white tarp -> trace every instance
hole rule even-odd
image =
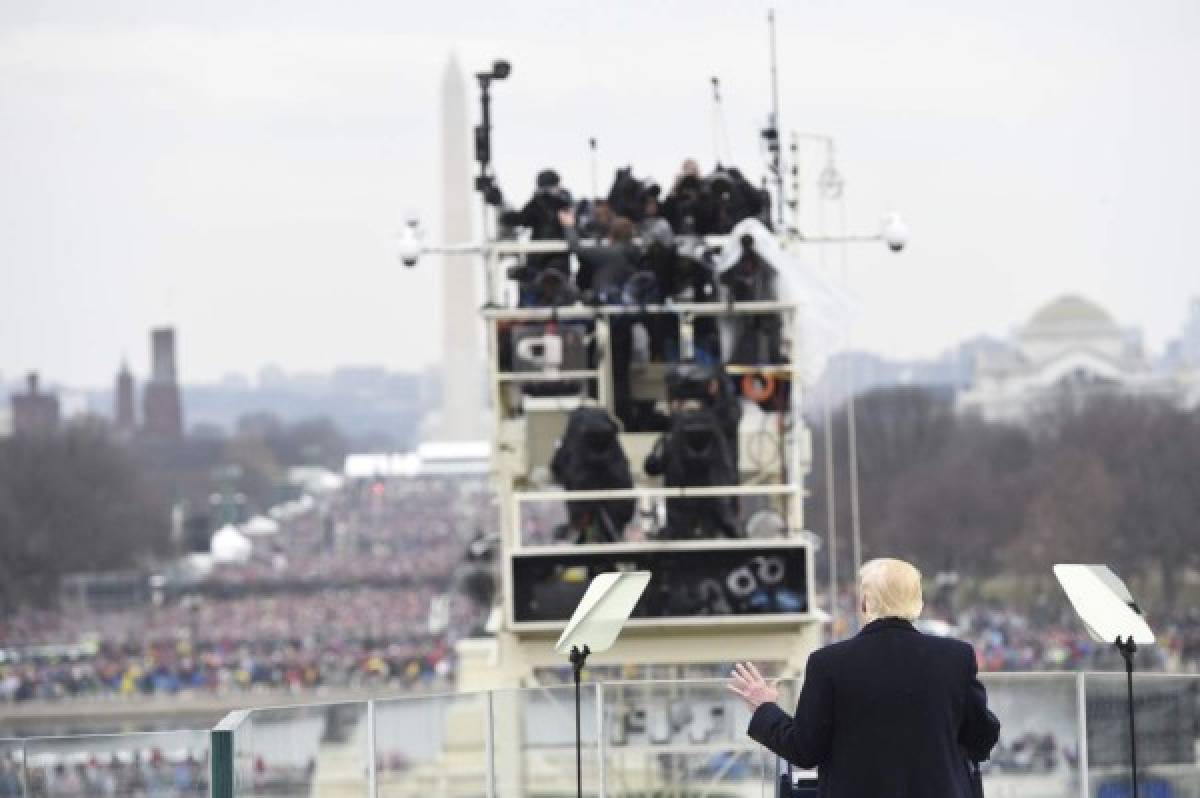
[[[858,300],[852,293],[792,251],[785,250],[776,237],[758,219],[748,218],[737,224],[732,230],[716,264],[718,273],[723,273],[734,266],[743,255],[742,238],[748,235],[753,242],[754,251],[775,270],[775,290],[779,301],[799,304],[799,353],[806,378],[816,381],[829,357],[847,345],[852,321],[859,309]]]
[[[251,557],[253,550],[253,545],[249,539],[232,524],[227,524],[216,531],[212,538],[210,548],[214,562],[219,563],[244,563]]]
[[[260,515],[252,518],[244,525],[242,531],[247,535],[254,537],[275,535],[280,531],[280,527],[279,523],[265,516]]]

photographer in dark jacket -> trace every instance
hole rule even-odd
[[[576,283],[585,301],[595,304],[622,305],[625,286],[639,271],[641,252],[633,241],[635,229],[631,221],[623,217],[615,217],[610,226],[608,239],[603,244],[582,246],[576,230],[574,215],[569,211],[562,211],[560,218],[572,254],[577,257],[579,264]],[[610,337],[609,348],[612,372],[615,412],[628,430],[632,427],[634,413],[630,375],[633,342],[632,325],[630,316],[614,315],[610,317]]]
[[[899,559],[874,559],[861,569],[862,617],[867,622],[856,637],[817,650],[809,658],[795,716],[790,718],[777,704],[778,690],[761,676],[753,664],[737,664],[728,686],[754,709],[748,735],[794,765],[818,770],[818,795],[822,798],[969,798],[981,794],[976,763],[987,759],[998,738],[1000,723],[987,707],[986,691],[978,679],[975,653],[968,643],[919,633],[912,624],[922,609],[921,576],[915,567]]]
[[[695,235],[710,232],[713,224],[713,213],[712,198],[706,189],[705,183],[700,174],[699,166],[694,159],[688,159],[683,162],[680,171],[662,208],[662,214],[668,221],[677,235]]]
[[[565,234],[558,215],[572,206],[571,196],[560,184],[560,178],[554,170],[546,169],[538,174],[534,194],[520,211],[508,210],[499,215],[501,223],[507,226],[529,228],[532,241],[562,240]],[[524,267],[510,270],[510,276],[522,283],[521,305],[535,304],[531,299],[532,293],[530,289],[544,270],[550,268],[558,269],[563,275],[569,274],[569,259],[566,253],[548,253],[526,255]]]
[[[561,228],[567,241],[570,253],[575,255],[579,263],[579,268],[575,276],[575,284],[586,300],[598,304],[620,304],[625,283],[637,272],[641,258],[641,252],[633,242],[635,231],[634,224],[624,217],[615,217],[609,225],[608,237],[598,244],[583,245],[578,234],[574,213],[562,210],[558,215]]]
[[[570,413],[565,431],[551,461],[550,468],[555,481],[569,491],[630,489],[634,486],[628,459],[620,444],[617,425],[602,408],[580,406]],[[567,535],[573,543],[613,542],[623,539],[625,529],[635,513],[636,501],[631,499],[567,501],[568,517]]]

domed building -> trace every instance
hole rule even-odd
[[[1081,296],[1067,295],[1054,300],[1036,312],[1015,335],[1008,348],[985,355],[977,362],[971,386],[959,394],[958,403],[960,411],[977,414],[989,421],[1019,422],[1045,404],[1062,401],[1064,397],[1081,397],[1099,392],[1116,391],[1140,394],[1170,394],[1173,386],[1156,375],[1143,351],[1140,334],[1136,329],[1123,328],[1101,307]]]

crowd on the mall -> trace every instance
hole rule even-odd
[[[409,687],[446,681],[453,673],[453,642],[477,622],[478,608],[455,588],[470,537],[494,526],[494,510],[480,480],[447,479],[377,480],[354,483],[326,498],[307,515],[289,520],[272,539],[256,542],[253,558],[244,563],[218,563],[198,581],[160,594],[149,603],[102,611],[83,608],[24,609],[0,618],[0,701],[48,700],[92,696],[126,696],[251,689],[303,689],[381,684]]]
[[[92,634],[92,644],[25,646],[21,660],[0,664],[0,700],[52,699],[102,695],[124,696],[192,690],[226,690],[259,687],[287,688],[342,687],[374,682],[414,684],[448,676],[449,654],[445,638],[429,632],[430,607],[437,594],[431,589],[362,589],[325,590],[307,595],[252,596],[226,600],[199,601],[190,609],[181,605],[76,617],[63,613],[38,613],[19,620],[25,631],[12,643],[35,639],[77,640]],[[452,617],[467,611],[461,598],[448,601]],[[41,634],[24,623],[44,621]]]
[[[1094,642],[1069,608],[1060,607],[1051,613],[1022,613],[993,604],[973,607],[957,616],[957,622],[963,636],[975,646],[981,670],[1004,671],[1098,669],[1110,670],[1119,666],[1121,661],[1112,644]],[[1159,645],[1140,649],[1139,668],[1194,672],[1200,670],[1200,612],[1192,608],[1170,617],[1151,618]]]
[[[404,688],[448,682],[454,677],[454,642],[478,625],[482,602],[461,592],[464,556],[481,535],[494,531],[496,512],[482,478],[464,479],[382,479],[357,481],[324,498],[311,512],[290,521],[246,563],[217,565],[203,579],[143,604],[110,610],[25,608],[0,618],[0,702],[170,694],[188,691],[293,690],[378,684]],[[926,630],[960,636],[974,644],[982,671],[1116,668],[1112,647],[1094,644],[1065,607],[1020,612],[1002,604],[978,604],[950,611],[931,600]],[[1161,644],[1144,651],[1140,668],[1200,671],[1200,611],[1192,610],[1170,619],[1153,619]],[[853,616],[853,596],[845,595],[840,619],[844,627]]]
[[[1046,601],[1023,611],[1000,601],[987,601],[951,606],[945,600],[930,600],[916,626],[926,633],[953,636],[970,642],[975,649],[979,670],[996,672],[1013,671],[1110,670],[1123,669],[1123,662],[1112,645],[1094,642],[1064,599],[1057,601]],[[1159,644],[1139,649],[1139,669],[1181,672],[1200,672],[1200,610],[1191,608],[1169,617],[1150,618]],[[840,638],[854,633],[855,596],[849,591],[840,593],[838,626],[833,635]]]

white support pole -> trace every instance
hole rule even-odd
[[[1086,673],[1080,672],[1076,674],[1077,721],[1079,738],[1078,747],[1079,752],[1078,765],[1080,792],[1080,798],[1091,798],[1089,766],[1088,742],[1087,706]]]
[[[826,503],[826,538],[828,558],[829,610],[831,630],[831,639],[837,640],[838,600],[837,525],[834,451],[833,446],[833,420],[831,392],[828,378],[823,386],[822,410],[823,414],[823,438]]]
[[[495,756],[494,745],[495,727],[494,716],[493,691],[489,690],[484,693],[486,699],[485,708],[485,793],[488,798],[496,798]]]
[[[607,798],[607,740],[605,731],[605,712],[603,682],[595,682],[595,719],[598,763],[599,767],[599,798]]]
[[[22,792],[20,793],[23,798],[28,798],[31,794],[29,786],[29,779],[27,770],[28,764],[25,746],[20,747],[20,762],[21,782]]]
[[[854,393],[855,387],[852,381],[848,387],[847,412],[847,450],[850,489],[851,519],[851,539],[853,563],[853,575],[855,590],[855,606],[856,610],[862,607],[862,592],[859,576],[862,566],[862,540],[857,445],[856,401]],[[848,364],[848,369],[853,367]],[[852,619],[858,616],[852,615]]]
[[[375,700],[367,700],[367,711],[366,715],[367,729],[366,742],[368,758],[367,765],[367,793],[369,798],[377,798],[377,756],[376,723]]]

